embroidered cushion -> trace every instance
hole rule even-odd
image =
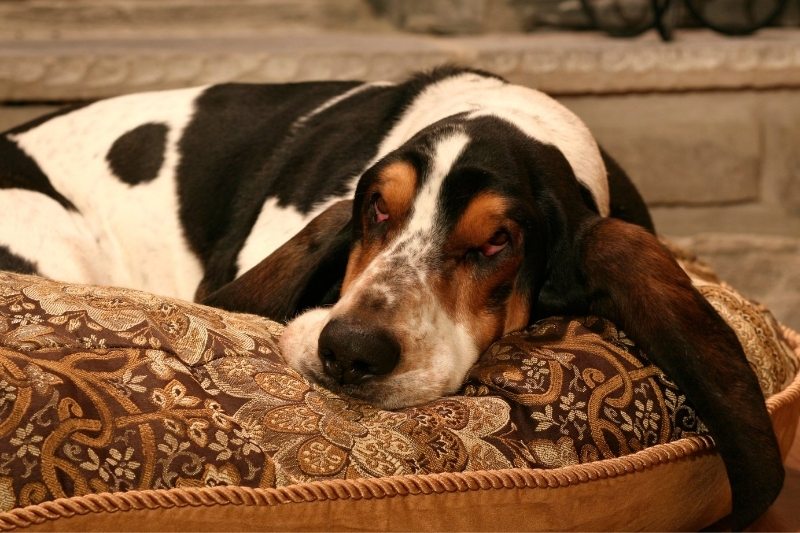
[[[720,495],[690,513],[679,506],[691,503],[691,490],[663,516],[617,516],[618,527],[703,527],[722,517],[730,504],[725,475],[703,425],[684,396],[611,322],[595,317],[552,317],[496,342],[472,370],[459,395],[396,411],[385,411],[311,385],[283,362],[276,343],[283,326],[260,317],[236,314],[131,290],[77,285],[0,272],[0,511],[0,528],[40,524],[71,529],[115,528],[115,511],[137,509],[154,515],[153,530],[181,516],[183,529],[231,529],[246,517],[232,508],[245,504],[261,529],[350,528],[376,513],[390,513],[367,528],[502,529],[615,528],[609,491],[628,490],[649,476],[627,474],[702,457],[705,478],[696,490],[715,486]],[[766,395],[776,398],[771,408],[782,445],[788,450],[798,411],[797,358],[770,314],[715,279],[710,271],[676,250],[697,287],[737,332]],[[290,502],[327,503],[322,516],[279,504]],[[186,509],[223,506],[228,511],[186,518]],[[670,481],[681,485],[694,475],[684,466]],[[546,495],[543,487],[571,488],[570,496]],[[593,505],[575,496],[594,483]],[[433,500],[462,495],[463,499],[447,502],[445,514]],[[436,511],[433,516],[420,515],[419,506]],[[644,494],[627,494],[624,499],[636,501]],[[469,511],[483,508],[480,520]]]

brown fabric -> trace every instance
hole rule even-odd
[[[609,322],[595,318],[549,319],[496,343],[473,370],[461,396],[445,398],[422,407],[389,412],[313,387],[286,366],[275,349],[281,326],[256,316],[238,315],[129,290],[78,286],[5,273],[0,274],[0,475],[0,508],[5,510],[67,496],[97,492],[224,485],[277,488],[301,482],[509,468],[553,468],[622,455],[704,430],[683,396]],[[745,345],[767,393],[781,389],[798,368],[768,315],[727,288],[713,285],[706,296],[727,310],[736,332],[761,330]]]
[[[31,526],[31,530],[136,531],[265,531],[362,530],[367,523],[380,530],[496,531],[595,530],[696,530],[718,521],[729,512],[730,496],[722,462],[712,451],[713,443],[706,437],[690,437],[625,456],[550,470],[522,469],[316,482],[271,489],[225,487],[139,491],[73,497],[0,514],[0,530]],[[795,435],[800,409],[800,374],[787,389],[769,398],[766,403],[785,453],[792,444],[779,436]],[[800,335],[786,332],[796,352],[800,354]]]
[[[224,484],[267,487],[314,480],[517,467],[556,467],[620,455],[681,436],[697,428],[694,414],[681,395],[653,367],[644,365],[629,342],[606,321],[546,319],[525,333],[510,336],[497,343],[475,368],[462,397],[445,398],[422,407],[389,412],[312,387],[284,364],[275,351],[276,325],[254,317],[245,318],[130,291],[72,286],[35,278],[6,275],[4,289],[5,322],[0,360],[4,371],[0,387],[5,392],[0,445],[0,484],[6,509],[79,493]]]
[[[750,302],[724,283],[720,285],[708,284],[697,284],[697,288],[735,332],[766,396],[772,395],[786,388],[792,381],[798,369],[797,355],[787,345],[777,322],[764,306]]]

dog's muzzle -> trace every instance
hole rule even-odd
[[[391,333],[382,328],[366,324],[353,319],[343,318],[334,318],[327,323],[320,334],[318,344],[318,353],[325,374],[340,385],[351,385],[360,384],[370,379],[391,373],[397,365],[400,358],[400,345]]]

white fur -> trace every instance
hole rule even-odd
[[[292,206],[279,206],[277,198],[269,198],[262,207],[258,217],[243,247],[238,256],[237,264],[239,274],[247,271],[273,252],[298,232],[314,217],[318,210],[305,216]]]
[[[81,224],[95,240],[82,242],[81,252],[98,266],[103,276],[85,271],[89,277],[73,281],[119,285],[190,299],[202,277],[202,267],[185,240],[178,216],[179,208],[175,172],[178,162],[177,144],[193,113],[195,100],[204,88],[136,94],[100,101],[75,112],[56,117],[33,129],[13,137],[20,147],[35,160],[57,190],[75,205],[82,219]],[[105,158],[113,142],[126,132],[148,122],[163,123],[169,128],[164,163],[155,180],[131,187],[114,176]],[[69,261],[70,256],[55,248],[46,261]],[[63,280],[65,273],[56,270],[52,276]]]
[[[306,374],[312,366],[319,364],[319,359],[317,355],[317,339],[329,318],[330,308],[310,310],[291,321],[291,327],[284,330],[279,343],[285,360],[294,368],[300,372]]]
[[[469,117],[494,116],[507,121],[535,140],[555,146],[563,153],[579,181],[588,188],[597,203],[600,214],[606,217],[610,211],[610,200],[605,166],[597,144],[587,127],[577,116],[553,99],[539,91],[470,73],[466,73],[445,79],[426,88],[415,100],[403,117],[383,141],[373,164],[403,144],[425,127],[447,117],[461,113],[468,113]]]
[[[432,167],[429,171],[424,184],[414,201],[412,214],[405,231],[411,233],[428,231],[432,229],[439,199],[441,187],[450,170],[471,139],[464,132],[458,132],[440,139],[435,148]]]
[[[110,283],[103,267],[106,259],[101,256],[93,257],[84,252],[95,247],[94,239],[81,216],[64,209],[57,201],[41,193],[19,189],[0,190],[0,213],[13,214],[13,216],[0,216],[0,244],[7,246],[12,253],[23,258],[31,258],[40,273],[46,276],[74,282],[97,280],[97,283]]]

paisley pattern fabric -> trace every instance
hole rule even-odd
[[[786,388],[793,380],[798,370],[798,362],[795,354],[783,338],[779,324],[765,306],[756,302],[749,301],[724,282],[720,281],[712,269],[692,254],[666,241],[662,241],[670,250],[691,279],[694,285],[722,317],[733,329],[742,345],[751,367],[757,376],[765,396],[770,396]]]
[[[0,511],[60,497],[107,491],[221,485],[272,487],[316,480],[523,467],[551,468],[622,455],[705,430],[684,396],[612,323],[595,317],[549,318],[495,343],[472,370],[460,394],[399,411],[385,411],[311,385],[282,361],[276,342],[283,326],[256,316],[237,314],[130,290],[73,285],[23,275],[0,273]],[[704,279],[699,287],[740,336],[767,395],[781,389],[798,369],[770,314],[727,288]]]

